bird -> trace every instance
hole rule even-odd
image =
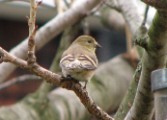
[[[72,78],[76,80],[85,82],[85,84],[83,88],[86,88],[87,83],[93,76],[98,66],[98,60],[96,54],[96,48],[101,46],[94,38],[88,35],[81,35],[73,41],[71,45],[64,51],[60,60],[60,66],[62,70],[63,77],[68,77]]]

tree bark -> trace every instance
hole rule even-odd
[[[166,63],[166,59],[167,43],[167,25],[167,15],[166,11],[157,11],[157,13],[155,16],[151,26],[148,33],[149,37],[145,42],[147,43],[147,45],[145,49],[145,51],[142,58],[142,69],[141,76],[139,82],[139,84],[135,98],[134,103],[131,109],[128,113],[125,119],[126,120],[147,120],[151,119],[152,115],[153,107],[153,94],[151,90],[151,79],[150,77],[151,73],[153,70],[165,67]]]

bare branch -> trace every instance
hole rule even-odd
[[[86,92],[86,88],[85,90],[78,81],[71,82],[71,80],[66,80],[62,82],[61,86],[67,89],[72,90],[74,91],[76,95],[80,98],[81,101],[86,107],[91,114],[95,115],[95,117],[101,120],[115,120],[111,117],[98,106],[95,103],[92,99],[93,98],[90,98],[87,91]]]
[[[136,35],[135,36],[135,41],[134,39],[135,44],[140,46],[146,49],[147,49],[148,45],[148,38],[149,40],[148,31],[146,25],[147,16],[149,8],[149,7],[150,6],[146,5],[144,16],[144,18],[141,25],[137,31]]]
[[[144,16],[144,18],[142,24],[144,27],[145,25],[147,20],[147,16],[149,8],[149,5],[146,5]]]
[[[28,58],[27,62],[29,66],[33,66],[36,62],[35,49],[35,41],[36,25],[36,18],[37,6],[38,6],[37,2],[34,1],[36,0],[30,0],[30,16],[28,22],[29,28],[28,47]]]
[[[141,64],[141,60],[138,65],[134,74],[133,79],[130,84],[130,88],[129,86],[128,91],[125,96],[121,104],[120,105],[120,106],[117,111],[114,117],[115,120],[123,120],[131,107],[134,101],[135,96],[136,94],[137,88],[139,81],[139,80],[141,73],[142,68]]]
[[[126,120],[133,120],[135,119],[148,120],[152,118],[153,108],[153,94],[151,88],[151,73],[153,70],[165,67],[166,59],[165,53],[167,50],[166,46],[167,41],[166,37],[167,31],[166,33],[167,29],[166,11],[157,11],[152,24],[150,28],[148,34],[149,32],[148,49],[143,53],[142,64],[142,70],[140,78],[139,83],[134,101],[133,105],[132,106],[125,119]]]
[[[102,120],[113,120],[113,118],[108,115],[108,114],[98,107],[88,95],[86,90],[84,90],[80,83],[77,82],[77,83],[73,80],[67,81],[63,79],[62,81],[62,77],[58,74],[56,74],[42,67],[37,64],[34,64],[33,67],[29,67],[25,61],[10,54],[6,51],[4,49],[0,48],[0,52],[2,56],[1,56],[3,61],[6,62],[10,62],[22,68],[30,71],[36,75],[41,77],[47,81],[48,82],[58,86],[63,86],[63,87],[74,91],[76,95],[80,98],[81,101],[91,114]]]
[[[119,8],[127,24],[128,24],[131,31],[134,36],[136,32],[140,25],[141,25],[142,21],[143,20],[141,16],[136,8],[137,8],[137,4],[136,6],[135,1],[131,0],[127,1],[129,2],[122,0],[114,0],[114,2],[110,2],[116,5],[115,6]]]
[[[90,28],[89,24],[86,19],[82,21],[83,33],[89,35],[90,33]]]
[[[148,35],[148,31],[146,27],[146,25],[145,27],[142,23],[141,28],[140,26],[137,32],[135,37],[135,41],[134,41],[136,45],[138,45],[146,49],[148,48],[148,42],[149,36]]]
[[[167,6],[166,2],[162,1],[164,0],[150,0],[152,1],[148,0],[140,0],[144,2],[148,5],[150,5],[154,7],[159,10],[166,11],[167,9],[166,10]]]

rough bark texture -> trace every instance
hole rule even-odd
[[[136,93],[139,80],[142,68],[141,69],[141,64],[139,63],[137,68],[136,69],[135,74],[134,72],[133,80],[131,82],[127,92],[117,111],[114,117],[115,120],[123,120],[131,107],[134,101],[134,98]]]
[[[119,0],[115,2],[114,2],[111,0],[111,3],[114,3],[116,7],[120,9],[120,12],[124,18],[126,23],[125,23],[130,29],[132,36],[136,36],[136,34],[142,22],[142,16],[140,15],[138,9],[137,11],[137,6],[133,0],[129,0],[128,2],[123,0]],[[136,70],[133,80],[131,82],[130,87],[129,87],[124,99],[123,100],[115,116],[114,115],[115,120],[123,120],[131,107],[133,103],[135,96],[137,88],[140,75],[141,71],[141,64],[139,64]],[[142,54],[139,53],[141,57]]]
[[[131,0],[127,1],[129,2],[122,0],[118,0],[117,3],[125,20],[129,27],[133,35],[135,35],[136,32],[138,28],[141,24],[142,20],[142,15],[140,15],[138,11],[137,6],[135,3],[135,1]]]
[[[166,12],[158,11],[156,15],[150,28],[148,33],[150,38],[148,39],[147,48],[144,53],[142,59],[142,70],[138,88],[137,91],[134,103],[131,109],[125,119],[126,120],[148,120],[152,117],[153,105],[153,94],[151,90],[151,80],[150,76],[152,71],[156,69],[165,67],[166,61],[167,41],[167,18],[167,14]]]
[[[163,0],[140,0],[142,1],[149,5],[153,6],[160,10],[164,10],[167,9],[167,1]]]

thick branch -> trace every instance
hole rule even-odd
[[[115,120],[123,120],[131,107],[134,101],[134,98],[136,93],[139,80],[142,68],[141,67],[141,62],[140,62],[137,67],[133,77],[133,80],[132,80],[128,89],[128,91],[118,109],[114,117]]]
[[[123,0],[118,0],[117,3],[118,6],[121,11],[122,14],[127,24],[128,24],[131,31],[133,35],[135,35],[137,30],[141,24],[142,22],[142,18],[137,9],[136,9],[137,7],[133,0],[129,0],[128,2]]]
[[[124,18],[126,23],[127,23],[127,27],[130,28],[130,29],[132,36],[136,36],[137,38],[141,39],[141,35],[144,39],[143,42],[145,39],[145,38],[147,31],[146,32],[142,29],[139,29],[139,28],[142,23],[142,18],[141,16],[137,10],[137,6],[135,5],[133,0],[128,1],[128,2],[123,0],[119,0],[114,3],[117,8],[119,8]],[[141,70],[138,74],[138,69],[137,69],[134,77],[126,94],[125,97],[122,102],[119,109],[118,110],[115,117],[113,117],[117,120],[121,120],[125,118],[125,117],[132,105],[135,97],[136,91],[137,88],[140,75]],[[145,42],[141,43],[144,44],[145,44]],[[145,33],[144,35],[142,34]],[[138,34],[139,33],[141,34]],[[140,55],[141,57],[141,54]]]
[[[99,107],[95,104],[95,103],[89,96],[87,91],[77,82],[75,83],[77,84],[73,84],[73,82],[71,85],[71,81],[65,81],[65,84],[63,81],[61,85],[66,88],[70,90],[73,90],[75,93],[80,99],[82,103],[86,106],[88,110],[91,114],[95,115],[95,117],[101,120],[115,120],[112,118]]]
[[[166,12],[158,11],[155,17],[154,18],[152,25],[149,30],[149,36],[148,47],[147,51],[144,52],[142,60],[142,71],[141,76],[139,82],[139,84],[135,98],[134,103],[132,107],[128,113],[125,119],[126,120],[133,120],[135,119],[148,120],[152,117],[153,105],[153,94],[151,90],[151,80],[150,75],[151,77],[151,72],[156,69],[165,67],[166,60],[166,56],[165,54],[167,50],[167,35],[166,37],[167,31],[167,14]]]
[[[149,5],[153,6],[160,10],[167,10],[167,5],[166,1],[162,0],[140,0],[142,1]]]
[[[142,47],[143,48],[147,49],[148,45],[148,40],[149,38],[147,28],[143,25],[142,24],[140,28],[139,26],[139,29],[136,34],[135,37],[135,41],[134,41],[136,45],[138,45]]]
[[[148,45],[148,38],[149,40],[148,31],[146,25],[147,16],[149,7],[148,4],[145,9],[145,13],[143,21],[137,32],[135,36],[135,41],[134,41],[136,45],[138,45],[142,47],[143,48],[147,49]]]

